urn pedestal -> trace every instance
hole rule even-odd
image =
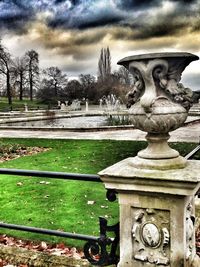
[[[120,208],[120,261],[117,267],[139,267],[150,266],[192,267],[196,259],[194,217],[194,197],[200,186],[200,161],[186,161],[179,153],[168,145],[169,133],[182,125],[187,117],[188,111],[192,103],[192,93],[190,89],[184,87],[180,82],[181,74],[187,65],[198,57],[188,53],[155,53],[129,57],[121,60],[117,63],[125,66],[134,76],[134,85],[129,95],[130,114],[135,127],[148,133],[146,137],[148,144],[147,148],[139,152],[136,157],[126,159],[100,172],[99,174],[107,189],[112,189],[118,192]]]
[[[106,188],[116,190],[118,194],[120,209],[120,261],[117,267],[142,267],[146,266],[151,267],[161,266],[180,267],[193,267],[192,263],[195,258],[196,251],[195,248],[195,235],[194,218],[195,214],[194,201],[194,196],[200,186],[200,162],[196,161],[188,161],[185,168],[181,169],[162,170],[148,169],[140,169],[134,167],[134,158],[128,158],[100,172],[99,174],[104,183]]]

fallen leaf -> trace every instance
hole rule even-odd
[[[64,255],[63,250],[57,249],[53,249],[55,250],[51,252],[51,254],[57,256],[61,256],[63,253]]]
[[[48,247],[46,242],[42,241],[39,246],[38,249],[39,251],[43,251],[47,249]]]
[[[47,185],[51,183],[46,181],[41,181],[38,183],[43,184]]]
[[[86,202],[88,203],[86,204],[90,205],[94,205],[95,203],[95,201],[91,200]]]
[[[3,267],[4,264],[2,259],[0,259],[0,267]]]
[[[65,249],[65,244],[64,243],[60,243],[58,244],[57,244],[56,248],[61,249]]]

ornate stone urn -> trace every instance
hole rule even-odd
[[[194,197],[200,189],[200,162],[196,160],[185,160],[177,151],[170,148],[167,142],[170,132],[181,126],[187,118],[189,108],[192,104],[192,91],[180,84],[181,74],[187,65],[198,57],[188,53],[154,53],[124,58],[117,63],[124,66],[133,74],[135,81],[134,85],[129,95],[130,115],[136,128],[146,132],[148,144],[147,148],[139,152],[137,156],[125,159],[103,170],[99,174],[107,189],[117,192],[120,209],[120,260],[117,267],[181,267],[195,267],[200,266],[200,259],[196,256],[194,218],[195,212]]]
[[[195,229],[194,220],[195,212],[194,197],[200,187],[200,162],[195,160],[186,160],[168,145],[169,132],[175,130],[183,124],[187,117],[188,111],[192,103],[192,92],[180,83],[181,74],[187,65],[198,57],[188,53],[154,53],[124,58],[117,63],[126,67],[133,75],[135,79],[135,83],[129,95],[130,113],[135,127],[147,133],[148,146],[135,157],[129,157],[103,170],[99,174],[107,189],[117,192],[120,209],[120,260],[117,267],[192,267],[200,266],[200,259],[196,256],[195,239]]]
[[[192,92],[189,88],[185,88],[180,82],[182,73],[186,67],[188,65],[193,61],[198,59],[198,56],[188,53],[155,53],[125,57],[117,63],[125,67],[133,74],[134,80],[134,85],[128,96],[128,105],[131,107],[129,111],[134,125],[137,128],[148,133],[146,137],[149,146],[146,149],[139,152],[137,157],[134,158],[133,166],[138,168],[159,169],[169,169],[184,168],[186,164],[186,160],[178,154],[179,152],[169,147],[167,141],[169,138],[169,132],[179,128],[185,121],[188,115],[188,111],[192,104]]]

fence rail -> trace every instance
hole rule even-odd
[[[196,147],[184,157],[187,159],[188,161],[188,159],[192,159],[200,150],[200,145],[199,145]]]
[[[13,224],[9,224],[4,222],[0,222],[0,228],[16,230],[56,236],[67,238],[82,240],[87,242],[84,247],[84,253],[86,258],[94,265],[103,266],[107,266],[113,264],[117,264],[119,258],[116,253],[119,240],[119,223],[115,224],[117,225],[109,226],[107,224],[107,220],[100,217],[99,219],[100,235],[99,237],[93,236],[60,231],[41,228],[32,227],[21,225]],[[30,170],[14,169],[0,168],[0,174],[13,175],[21,176],[42,177],[53,179],[74,180],[78,181],[101,182],[99,175],[87,174],[68,173],[60,172],[54,172],[44,171]],[[112,190],[108,190],[106,195],[109,201],[114,201],[116,198],[116,192]],[[107,232],[114,232],[115,236],[114,238],[107,237]],[[111,246],[108,252],[107,250],[107,246]]]
[[[34,233],[51,235],[60,237],[76,239],[86,241],[98,241],[99,237],[97,237],[86,235],[77,234],[55,230],[51,230],[42,228],[38,228],[25,226],[13,224],[9,224],[0,222],[0,227],[3,228],[15,230],[30,232]]]
[[[50,178],[68,180],[75,180],[84,181],[97,182],[101,182],[100,178],[98,175],[88,174],[69,173],[61,172],[40,171],[36,170],[30,170],[14,169],[0,168],[0,174],[14,175],[21,176],[43,177]]]

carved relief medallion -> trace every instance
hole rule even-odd
[[[133,208],[133,213],[134,221],[132,229],[133,245],[133,258],[140,261],[144,262],[148,262],[157,265],[169,266],[170,261],[169,256],[170,241],[169,228],[169,211],[164,211],[148,209],[139,209]]]
[[[152,247],[157,247],[159,244],[161,240],[161,236],[158,228],[155,224],[151,223],[147,223],[143,225],[141,229],[141,235],[142,239],[145,244],[146,245]]]

